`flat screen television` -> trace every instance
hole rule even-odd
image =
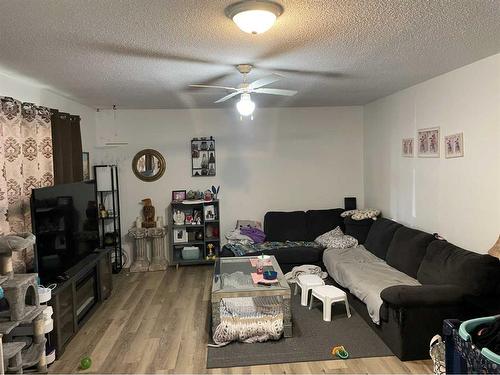
[[[95,180],[57,185],[33,190],[31,200],[31,208],[33,232],[36,236],[35,255],[35,269],[43,283],[58,281],[65,277],[67,271],[99,247],[98,213],[96,202],[96,185]]]

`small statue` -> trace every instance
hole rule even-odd
[[[214,245],[210,243],[210,244],[207,245],[208,253],[206,257],[207,260],[214,260],[216,257],[214,250]]]
[[[176,225],[184,225],[185,223],[185,215],[182,211],[178,210],[177,209],[174,213],[173,218],[175,226]]]
[[[206,190],[204,193],[204,201],[212,201],[212,192],[210,190]]]
[[[156,226],[155,217],[155,209],[150,198],[147,198],[142,200],[143,206],[144,204],[143,211],[144,220],[142,223],[142,227],[145,228],[153,228]]]
[[[108,213],[104,205],[104,204],[101,203],[99,206],[99,216],[102,218],[106,218],[108,217]]]

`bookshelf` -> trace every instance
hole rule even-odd
[[[209,254],[209,244],[213,245],[213,254],[218,258],[220,250],[220,204],[219,200],[213,200],[211,201],[195,201],[171,202],[169,209],[168,225],[170,234],[169,239],[169,261],[170,265],[180,266],[185,265],[210,264],[214,263],[215,258],[206,258]],[[183,249],[186,247],[198,247],[199,253],[197,257],[183,255]],[[185,216],[182,225],[178,219],[183,216]],[[199,216],[201,221],[196,221]],[[179,217],[178,212],[182,213]]]

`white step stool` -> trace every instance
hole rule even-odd
[[[324,285],[322,286],[316,286],[312,288],[312,293],[310,302],[309,309],[313,309],[312,308],[314,297],[320,300],[323,304],[323,321],[331,321],[331,305],[336,302],[341,302],[342,300],[345,304],[347,316],[350,319],[351,315],[346,293],[340,289],[330,285]]]
[[[299,275],[296,283],[295,290],[294,294],[297,294],[298,288],[299,286],[301,289],[301,306],[308,306],[309,291],[314,287],[318,286],[322,286],[326,283],[317,275],[312,275],[306,274],[304,275]]]

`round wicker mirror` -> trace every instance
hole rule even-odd
[[[150,182],[158,180],[164,173],[166,169],[166,164],[165,160],[162,155],[158,151],[151,149],[146,149],[137,153],[133,159],[132,164],[132,168],[134,173],[137,177],[143,181]]]

